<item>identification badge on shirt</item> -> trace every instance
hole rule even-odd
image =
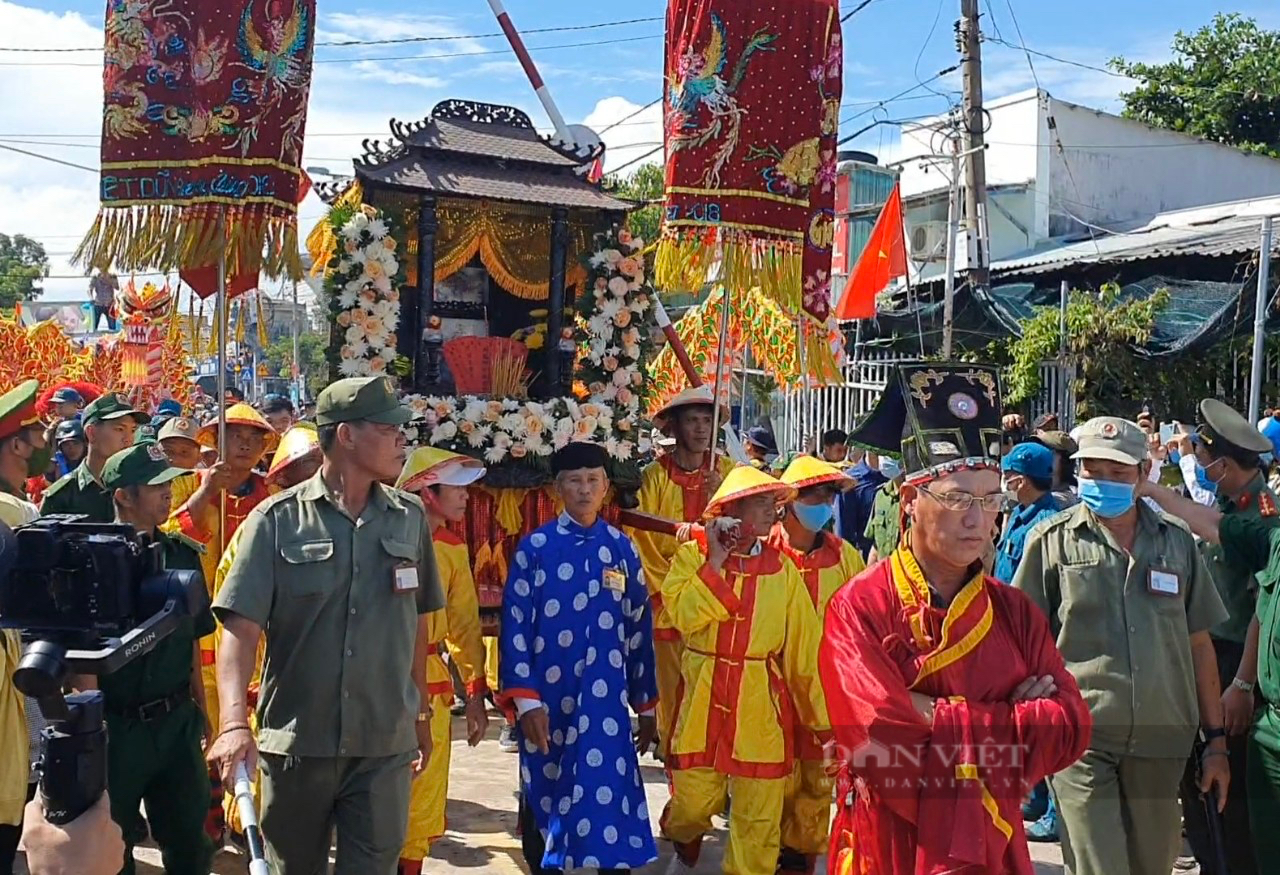
[[[416,564],[406,564],[398,565],[394,570],[394,590],[398,593],[414,592],[419,587],[418,568]]]
[[[603,584],[606,589],[621,592],[625,591],[626,581],[626,577],[623,571],[619,569],[606,569],[603,575]]]
[[[1149,569],[1148,591],[1158,595],[1175,597],[1180,595],[1180,581],[1177,573],[1161,570]]]

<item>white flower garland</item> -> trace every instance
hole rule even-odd
[[[342,246],[342,253],[328,283],[341,344],[338,350],[338,373],[343,377],[386,375],[396,356],[396,333],[400,317],[400,304],[397,283],[401,267],[396,256],[397,243],[386,223],[373,208],[365,207],[352,214],[337,230]]]

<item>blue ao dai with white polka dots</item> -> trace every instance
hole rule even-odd
[[[539,699],[548,710],[550,738],[546,756],[522,737],[520,755],[521,781],[525,798],[547,843],[542,867],[568,871],[578,868],[635,868],[653,861],[657,856],[638,762],[631,738],[630,710],[648,710],[657,697],[650,604],[640,562],[629,538],[602,520],[585,529],[565,514],[522,540],[512,561],[504,593],[499,667],[501,688],[509,695]]]

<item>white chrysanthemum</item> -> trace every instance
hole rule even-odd
[[[363,342],[366,336],[366,332],[364,328],[357,324],[352,324],[346,330],[345,335],[345,339],[348,344],[354,344],[359,342]]]
[[[598,312],[607,322],[611,322],[614,318],[622,309],[626,305],[623,301],[616,299],[609,299],[601,302]],[[606,332],[597,332],[598,336]]]
[[[493,434],[493,445],[501,448],[504,450],[509,450],[513,442],[511,437],[505,433],[500,431]]]
[[[525,420],[523,416],[514,412],[505,414],[498,420],[498,427],[504,432],[518,437],[523,435],[525,431]]]
[[[611,265],[616,265],[623,257],[622,253],[616,249],[607,249],[599,253],[603,256],[605,263]]]
[[[644,239],[638,236],[633,236],[631,243],[632,252],[641,252],[645,247],[645,243]]]
[[[486,449],[484,455],[485,461],[490,464],[499,464],[505,459],[508,453],[508,448],[500,445],[496,442]]]
[[[376,279],[372,280],[371,284],[378,292],[384,295],[389,294],[391,290],[391,281],[389,276],[385,274],[380,274]]]
[[[612,384],[607,384],[600,396],[601,400],[607,402],[611,402],[617,397],[618,391],[618,387]]]
[[[562,437],[567,439],[573,435],[575,427],[575,422],[571,419],[567,417],[557,420],[553,430],[554,435],[557,439]]]
[[[525,414],[527,416],[541,416],[546,412],[543,404],[534,401],[525,402],[524,408]]]
[[[343,258],[339,260],[336,270],[339,274],[345,274],[354,268],[351,260],[347,258]]]
[[[640,315],[644,314],[650,307],[650,304],[647,298],[643,299],[637,299],[632,302],[629,307],[633,313]]]
[[[360,358],[356,360],[357,364],[358,376],[368,376],[372,374],[372,367],[368,359]]]
[[[611,436],[604,442],[604,446],[607,453],[613,458],[622,460],[626,457],[620,454],[620,443],[617,438]]]
[[[590,257],[589,264],[593,269],[598,269],[606,265],[607,259],[604,251],[599,251]]]
[[[339,373],[345,377],[354,377],[359,375],[361,359],[355,358],[344,358],[339,362],[338,369]]]
[[[587,328],[589,335],[593,338],[597,338],[607,336],[611,330],[611,321],[598,312],[587,320]]]
[[[347,344],[351,350],[352,357],[357,358],[364,358],[368,353],[369,349],[368,345],[365,341],[361,340],[356,342]]]
[[[475,428],[467,437],[467,443],[473,448],[480,448],[486,444],[491,434],[491,428],[487,425]]]
[[[368,222],[367,230],[374,238],[379,240],[387,235],[389,229],[385,221],[380,218],[376,218]]]
[[[504,411],[510,412],[519,410],[521,406],[520,402],[516,399],[512,398],[507,398],[502,400],[502,406]]]
[[[537,453],[544,445],[542,434],[527,434],[524,440],[524,444],[527,450],[531,453]]]
[[[562,449],[568,445],[572,436],[571,434],[564,434],[557,432],[553,438],[552,444],[555,450],[559,450]]]
[[[640,453],[647,454],[652,448],[652,441],[646,436],[639,439],[636,445]]]
[[[550,444],[543,444],[533,451],[537,455],[543,457],[548,457],[554,453],[554,447]]]
[[[487,411],[488,402],[483,399],[472,397],[466,400],[461,417],[469,421],[478,423],[484,418]]]
[[[454,439],[457,435],[458,431],[456,423],[450,421],[446,421],[439,424],[433,432],[430,441],[432,444],[437,444]]]
[[[345,239],[354,241],[358,241],[362,232],[366,230],[368,226],[368,219],[362,212],[356,212],[343,226],[341,230],[341,236]]]
[[[357,301],[358,291],[345,288],[338,293],[337,300],[338,305],[341,310],[349,310],[354,307]]]

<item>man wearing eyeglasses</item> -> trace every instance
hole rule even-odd
[[[873,413],[852,437],[855,444],[902,457],[901,505],[912,525],[888,556],[835,593],[828,604],[818,662],[840,761],[828,869],[834,872],[1030,872],[1032,866],[1019,815],[1026,787],[1073,762],[1088,745],[1089,711],[1054,644],[1047,620],[1031,600],[984,573],[982,559],[989,550],[996,519],[1006,505],[1000,475],[1001,410],[997,371],[981,365],[932,362],[900,365]]]
[[[1178,786],[1198,727],[1205,737],[1198,788],[1223,809],[1230,783],[1217,663],[1209,630],[1229,617],[1188,527],[1134,499],[1138,485],[1145,482],[1150,465],[1146,436],[1134,422],[1103,416],[1084,423],[1077,437],[1081,504],[1042,523],[1031,533],[1013,583],[1045,611],[1063,658],[1090,706],[1094,727],[1089,747],[1078,761],[1049,778],[1057,803],[1066,867],[1076,875],[1133,875],[1170,871],[1180,846]]]

